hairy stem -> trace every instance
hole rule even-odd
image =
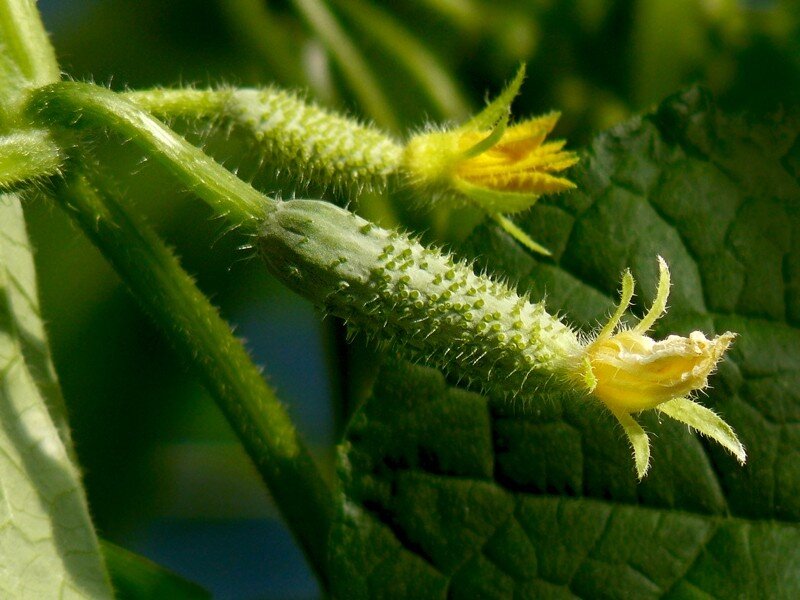
[[[46,126],[59,125],[68,128],[90,127],[107,128],[139,145],[148,155],[158,160],[214,210],[216,214],[227,218],[232,224],[254,227],[262,220],[272,201],[236,176],[139,107],[117,94],[94,85],[71,82],[61,82],[35,90],[31,95],[28,106],[31,118]]]
[[[130,91],[120,94],[123,98],[131,101],[138,106],[146,110],[156,117],[168,119],[174,118],[207,119],[225,117],[229,112],[232,98],[235,93],[235,89],[198,89],[182,88],[176,89],[154,88],[154,89]]]
[[[327,534],[332,516],[333,500],[330,492],[285,410],[229,327],[183,269],[174,255],[150,227],[124,208],[114,197],[98,191],[114,186],[99,171],[86,169],[82,174],[74,174],[57,189],[56,198],[110,262],[149,314],[166,333],[184,360],[196,370],[243,443],[269,489],[279,509],[323,584],[328,583],[325,568]]]
[[[27,89],[58,81],[60,77],[60,71],[53,51],[33,0],[0,0],[0,130],[4,134],[0,141],[0,189],[5,189],[28,180],[51,175],[60,169],[61,151],[45,131],[31,130],[22,112],[21,106]]]
[[[63,157],[59,147],[55,145],[48,132],[43,130],[26,129],[17,131],[8,135],[0,136],[0,190],[10,189],[20,184],[25,184],[31,181],[55,174],[60,171]]]

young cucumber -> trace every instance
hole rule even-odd
[[[493,395],[530,397],[534,392],[576,390],[575,382],[592,376],[583,347],[573,329],[547,313],[542,303],[532,303],[505,284],[474,272],[470,266],[436,249],[427,248],[405,234],[387,231],[337,206],[314,200],[295,200],[279,203],[262,227],[257,245],[271,272],[297,292],[322,306],[328,312],[345,319],[350,328],[389,343],[406,357],[428,363]],[[583,396],[591,390],[589,381],[577,387]]]

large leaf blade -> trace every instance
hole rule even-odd
[[[72,463],[65,445],[66,434],[60,433],[48,408],[48,400],[58,402],[57,384],[51,367],[37,306],[35,281],[19,196],[4,193],[0,198],[0,354],[0,595],[11,598],[111,598],[112,594],[88,511],[78,471]],[[66,431],[63,412],[57,412],[57,417]],[[63,408],[53,403],[53,409]]]
[[[795,524],[737,518],[645,504],[584,497],[574,491],[553,489],[535,493],[518,488],[499,463],[491,464],[492,442],[502,447],[506,439],[491,422],[496,418],[485,399],[448,386],[441,375],[432,369],[400,363],[384,367],[373,400],[358,414],[351,427],[341,466],[348,497],[333,537],[333,563],[340,597],[390,597],[401,592],[409,597],[441,597],[448,589],[457,597],[507,597],[514,593],[527,597],[684,597],[702,592],[717,597],[790,597],[797,592],[800,557],[793,549],[800,543],[800,529]],[[538,426],[547,433],[535,439],[538,454],[547,453],[556,459],[570,452],[570,425],[557,422]],[[472,424],[464,423],[458,415],[469,412]],[[428,423],[429,432],[420,432],[421,421]],[[514,454],[528,453],[516,447]],[[750,555],[752,547],[762,554]]]
[[[556,264],[547,264],[522,254],[496,231],[482,230],[475,247],[490,243],[517,257],[515,263],[500,268],[535,295],[547,294],[550,303],[588,331],[611,311],[621,270],[630,265],[639,283],[636,313],[643,314],[653,298],[657,276],[656,254],[667,258],[674,276],[668,315],[656,326],[658,336],[700,329],[710,333],[731,330],[741,334],[703,401],[723,415],[740,435],[751,456],[744,470],[722,448],[705,442],[667,421],[649,426],[663,441],[654,441],[654,472],[642,486],[632,486],[625,492],[596,477],[584,482],[590,484],[593,496],[607,493],[625,502],[644,496],[648,502],[669,506],[680,489],[693,488],[691,496],[676,503],[686,509],[714,487],[723,495],[716,501],[705,495],[713,512],[756,518],[776,518],[796,522],[800,517],[799,470],[792,468],[798,447],[796,419],[800,411],[800,337],[797,330],[800,242],[800,184],[795,157],[800,151],[798,118],[754,123],[730,118],[715,109],[706,95],[694,89],[663,104],[655,113],[633,120],[599,137],[586,154],[583,167],[574,175],[580,190],[562,199],[544,201],[540,211],[529,214],[525,228],[556,249]],[[613,427],[610,436],[592,428],[596,448],[617,446]],[[681,477],[681,472],[693,464],[705,463],[702,477]],[[692,449],[697,458],[675,455]],[[569,223],[568,227],[551,227],[554,222]],[[780,474],[781,486],[774,485]]]

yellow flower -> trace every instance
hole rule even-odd
[[[665,340],[657,342],[648,336],[632,331],[622,331],[614,335],[593,343],[589,353],[594,375],[597,381],[593,394],[614,410],[632,412],[653,408],[672,399],[706,387],[708,377],[735,336],[730,332],[709,341],[702,332],[696,331],[685,337],[670,335]]]
[[[613,316],[586,349],[593,379],[590,384],[593,396],[601,400],[622,425],[632,445],[637,472],[640,479],[645,475],[649,467],[649,437],[631,415],[651,408],[684,423],[715,440],[734,454],[741,463],[745,463],[746,453],[731,427],[711,410],[689,399],[688,394],[708,387],[708,378],[735,337],[730,331],[709,340],[702,332],[694,331],[687,337],[672,335],[661,341],[656,341],[645,334],[665,312],[670,283],[669,271],[666,262],[659,256],[660,275],[657,295],[649,312],[634,328],[615,331],[633,295],[634,281],[629,271],[623,276],[621,300]]]
[[[480,113],[461,126],[453,130],[423,132],[411,138],[404,149],[402,161],[403,168],[413,184],[427,192],[447,198],[464,200],[484,210],[514,237],[534,251],[549,254],[547,250],[532,240],[503,215],[529,209],[541,195],[565,191],[575,187],[571,181],[556,174],[577,163],[578,157],[572,152],[563,150],[565,141],[545,141],[560,117],[559,113],[553,112],[509,126],[510,106],[524,79],[524,64],[507,88]]]

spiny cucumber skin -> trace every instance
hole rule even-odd
[[[306,102],[295,93],[274,88],[261,89],[232,90],[226,108],[234,122],[253,134],[269,162],[282,167],[308,181],[355,193],[383,190],[387,185],[388,178],[397,173],[400,167],[402,147],[384,132],[324,109],[313,103]]]
[[[297,292],[322,306],[326,311],[345,319],[349,327],[392,344],[403,355],[439,368],[454,377],[494,396],[530,398],[541,391],[564,392],[580,371],[584,349],[573,330],[546,312],[542,303],[531,303],[504,284],[474,273],[470,267],[435,249],[428,249],[404,234],[387,231],[331,204],[312,200],[295,200],[279,203],[266,219],[258,239],[259,250],[270,271]]]

